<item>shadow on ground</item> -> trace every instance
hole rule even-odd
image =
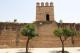
[[[15,52],[18,53],[27,53],[25,52]]]
[[[15,52],[18,53],[27,53],[25,52]],[[32,52],[27,52],[30,53]]]

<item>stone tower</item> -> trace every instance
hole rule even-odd
[[[39,3],[40,2],[36,3],[36,28],[39,35],[39,36],[34,39],[31,43],[33,46],[34,47],[44,48],[45,46],[45,48],[54,47],[54,41],[53,43],[54,40],[54,36],[53,38],[54,34],[53,36],[53,30],[57,29],[56,28],[56,24],[54,20],[54,7],[52,2],[48,3],[49,2],[44,3],[44,2]],[[55,45],[56,45],[56,44],[55,43]]]
[[[36,21],[54,21],[54,12],[53,14],[54,10],[53,3],[51,1],[50,3],[46,2],[47,3],[41,2],[42,3],[37,2],[36,5]]]

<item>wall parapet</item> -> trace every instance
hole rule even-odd
[[[36,5],[37,6],[53,6],[53,2],[52,2],[48,3],[50,2],[45,2],[45,3],[43,2],[39,3],[41,2],[37,2]]]

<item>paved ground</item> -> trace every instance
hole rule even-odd
[[[55,52],[61,50],[61,48],[60,48],[30,48],[29,51],[31,51],[33,53],[57,53]],[[24,53],[25,52],[25,48],[2,48],[1,50],[0,48],[0,53],[19,53],[23,52]],[[69,48],[65,48],[65,50],[70,52],[71,53],[80,53],[80,47],[67,47]]]

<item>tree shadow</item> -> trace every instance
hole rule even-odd
[[[27,53],[25,52],[15,52],[18,53]],[[30,53],[32,52],[27,52]]]
[[[50,51],[50,53],[62,53],[62,51]],[[64,53],[70,53],[68,51],[64,51]]]
[[[15,52],[18,53],[27,53],[25,52]]]

